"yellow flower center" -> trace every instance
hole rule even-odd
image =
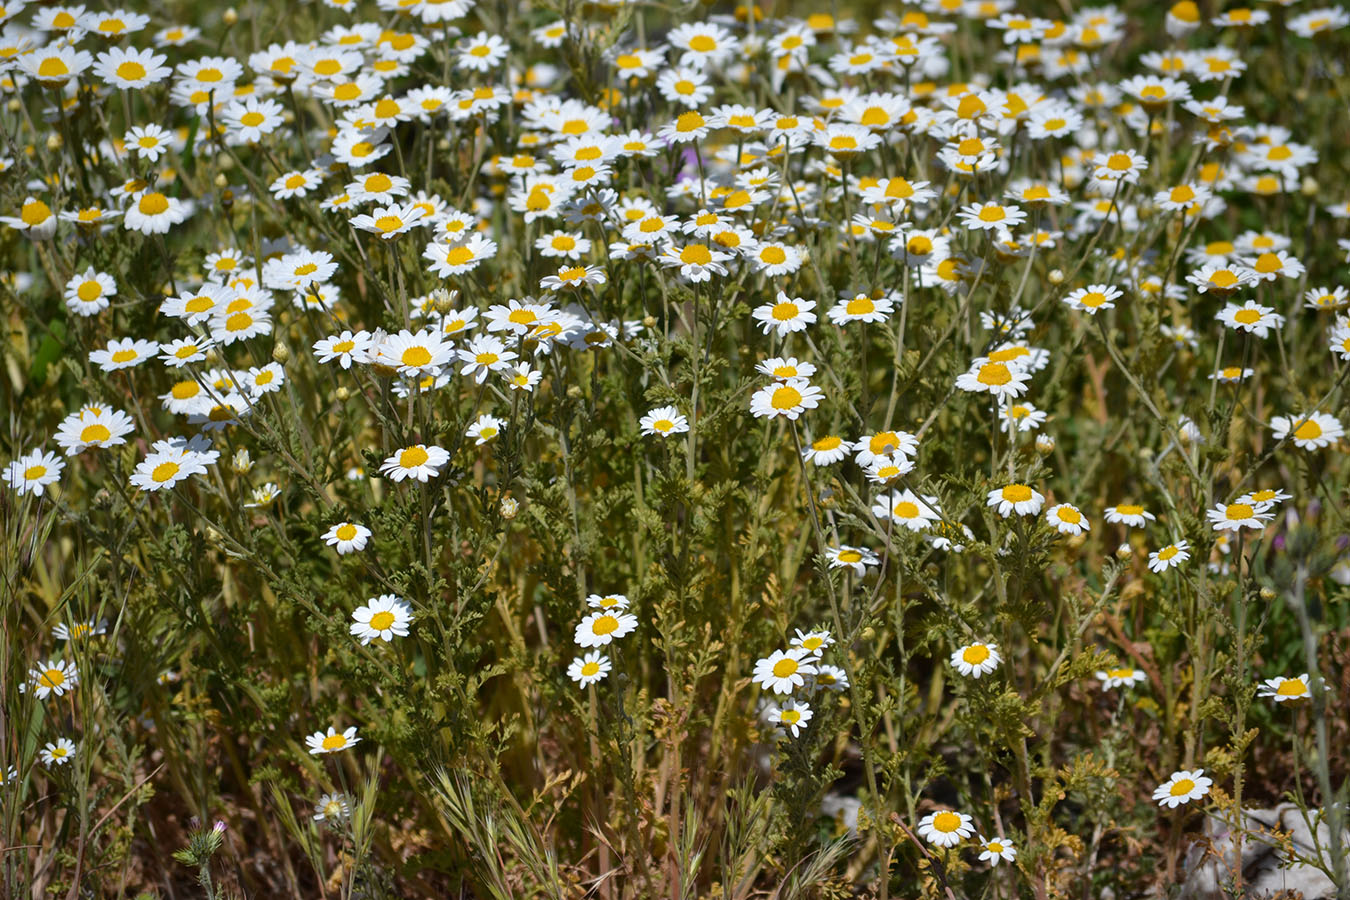
[[[1308,688],[1301,679],[1282,679],[1275,693],[1281,696],[1293,697],[1302,696],[1308,692]]]
[[[395,622],[395,614],[389,611],[380,611],[371,616],[369,622],[369,626],[372,630],[381,631],[389,629]]]
[[[1195,787],[1195,783],[1192,779],[1182,778],[1173,783],[1169,791],[1172,797],[1177,797],[1184,796],[1190,793]]]
[[[947,811],[938,814],[934,817],[932,825],[935,830],[945,834],[955,832],[960,828],[961,822],[960,816],[955,813]]]
[[[1012,374],[1006,365],[1000,362],[991,362],[981,366],[976,378],[980,384],[988,386],[1000,386],[1012,382]]]
[[[586,661],[582,666],[580,670],[581,675],[585,677],[592,677],[598,674],[600,670],[600,664],[596,661]]]
[[[711,252],[705,245],[699,244],[690,244],[682,249],[679,257],[682,263],[701,266],[708,265],[712,260]]]
[[[432,359],[431,353],[424,347],[420,346],[413,346],[406,349],[401,356],[401,361],[405,366],[418,367],[427,365]]]
[[[85,427],[81,432],[80,437],[80,441],[87,444],[91,443],[108,441],[111,437],[110,429],[105,425],[100,423],[96,423]]]
[[[920,512],[919,507],[915,503],[907,501],[903,501],[894,505],[892,513],[895,518],[906,519],[911,519],[919,516]]]
[[[152,480],[161,484],[170,480],[175,477],[180,470],[179,464],[171,461],[166,461],[159,464],[152,470],[151,475]]]
[[[797,661],[790,657],[785,657],[774,664],[772,668],[772,673],[777,678],[788,678],[798,671],[799,665]]]
[[[1021,484],[1013,484],[1003,487],[1002,494],[1003,499],[1015,503],[1020,503],[1032,500],[1033,493],[1029,486]]]
[[[681,133],[686,133],[698,130],[706,125],[706,120],[699,112],[690,110],[679,115],[676,121],[676,130]]]
[[[1239,323],[1246,325],[1251,325],[1256,323],[1261,319],[1261,314],[1258,310],[1252,309],[1241,309],[1234,314],[1234,319]]]
[[[1313,440],[1322,436],[1323,430],[1317,422],[1311,419],[1308,419],[1301,422],[1292,434],[1296,439],[1303,440]]]
[[[1007,216],[1006,211],[1000,206],[995,204],[991,204],[981,208],[977,216],[981,221],[988,222],[998,222],[1004,220]]]
[[[777,410],[793,409],[799,405],[803,399],[801,393],[793,387],[784,385],[775,389],[771,397],[771,407]]]
[[[20,219],[27,225],[31,227],[43,224],[51,217],[51,209],[41,200],[31,200],[23,205],[20,214]]]
[[[143,215],[152,216],[162,214],[169,208],[169,200],[164,194],[157,192],[149,192],[142,195],[138,203],[138,209]]]
[[[59,687],[65,683],[66,679],[64,672],[60,669],[55,668],[51,668],[44,671],[38,682],[40,686],[51,688],[55,688]]]
[[[399,464],[402,468],[409,469],[419,467],[428,461],[429,455],[427,451],[420,447],[410,447],[401,451],[399,458]]]
[[[1058,512],[1058,518],[1063,522],[1070,524],[1078,524],[1082,519],[1081,514],[1074,508],[1067,506],[1063,506]]]
[[[346,739],[344,735],[338,734],[331,734],[324,737],[321,744],[322,749],[330,751],[343,748],[346,744]]]
[[[978,665],[989,659],[990,655],[988,648],[980,644],[976,644],[964,649],[962,653],[962,658],[964,662],[973,665]]]
[[[614,615],[602,615],[593,620],[592,627],[592,633],[600,637],[614,633],[619,628],[619,620]]]
[[[349,523],[346,523],[338,527],[335,534],[338,539],[344,541],[350,541],[356,536],[357,530],[355,526]]]
[[[876,305],[870,298],[863,296],[857,296],[846,303],[845,310],[849,315],[860,316],[871,314],[876,310]]]
[[[854,550],[844,550],[838,553],[838,559],[843,562],[853,564],[860,562],[863,558],[861,552]]]

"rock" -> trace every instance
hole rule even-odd
[[[1243,897],[1254,899],[1300,894],[1306,900],[1334,900],[1336,889],[1332,880],[1318,868],[1302,862],[1289,862],[1281,847],[1286,837],[1299,855],[1305,858],[1315,857],[1319,846],[1328,863],[1330,856],[1330,828],[1319,820],[1319,812],[1314,810],[1305,815],[1295,804],[1283,803],[1272,809],[1243,809],[1245,835],[1242,842],[1241,864],[1244,886]],[[1236,839],[1230,823],[1211,817],[1206,824],[1207,837],[1194,843],[1185,857],[1184,870],[1187,875],[1181,894],[1182,900],[1226,900],[1231,897],[1236,867]],[[1350,832],[1342,841],[1343,850],[1350,850]],[[1315,846],[1309,822],[1317,828],[1317,842]]]

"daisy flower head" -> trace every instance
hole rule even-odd
[[[975,642],[962,647],[953,652],[950,658],[950,663],[961,675],[977,679],[997,669],[1002,661],[1001,655],[997,651],[997,644]]]
[[[25,686],[30,685],[39,700],[44,700],[51,695],[59,697],[72,690],[79,684],[79,672],[75,663],[62,660],[52,660],[40,663],[28,672],[29,681]]]
[[[1233,329],[1253,334],[1260,338],[1267,338],[1271,329],[1281,327],[1285,321],[1284,316],[1274,312],[1274,308],[1262,306],[1251,299],[1240,306],[1231,302],[1215,316],[1216,320]]]
[[[482,446],[499,436],[504,427],[503,420],[489,414],[484,413],[479,415],[466,431],[466,436],[475,440],[475,446]]]
[[[410,624],[415,620],[411,606],[400,598],[392,594],[384,594],[370,599],[352,613],[353,622],[349,630],[352,635],[359,638],[363,646],[377,639],[390,642],[394,636],[404,637],[408,634]]]
[[[838,435],[827,435],[813,441],[802,450],[803,459],[818,466],[836,463],[846,458],[851,448],[851,444]]]
[[[1099,153],[1092,160],[1094,181],[1104,185],[1131,184],[1137,182],[1140,174],[1147,169],[1149,164],[1147,158],[1132,149],[1125,149]]]
[[[90,620],[74,623],[69,625],[63,622],[53,628],[53,638],[63,641],[80,640],[95,636],[100,636],[106,634],[107,626],[106,620]]]
[[[680,276],[694,283],[709,281],[713,275],[725,276],[728,271],[724,263],[732,257],[703,243],[693,242],[680,246],[667,246],[659,258],[662,265],[678,269]]]
[[[1114,308],[1114,301],[1122,297],[1122,292],[1116,287],[1103,284],[1094,284],[1084,288],[1076,289],[1063,298],[1064,303],[1074,309],[1094,315],[1101,310]]]
[[[460,375],[473,375],[476,383],[482,384],[490,372],[506,370],[517,358],[516,353],[506,349],[505,343],[500,339],[492,335],[475,335],[466,348],[458,349],[457,354],[462,365]]]
[[[612,663],[609,657],[597,650],[592,650],[579,657],[574,658],[568,667],[567,673],[569,678],[578,683],[578,687],[585,688],[607,678],[612,670]]]
[[[32,196],[27,196],[19,208],[17,216],[0,216],[0,222],[23,233],[28,237],[35,240],[44,240],[52,237],[55,233],[59,218],[45,202]]]
[[[107,85],[112,88],[138,91],[171,76],[171,69],[164,65],[167,58],[148,49],[115,47],[99,53],[93,67],[94,73]]]
[[[611,610],[621,610],[626,609],[630,606],[630,602],[626,595],[618,594],[609,594],[605,595],[591,594],[586,599],[587,606],[594,609]]]
[[[756,372],[771,377],[777,380],[786,380],[794,377],[809,378],[817,372],[815,365],[808,362],[802,362],[793,357],[784,358],[776,357],[764,360],[756,365]]]
[[[858,293],[851,298],[840,302],[830,309],[827,315],[832,322],[841,327],[851,322],[876,323],[885,322],[894,310],[893,302],[888,295],[875,296],[865,293]]]
[[[349,818],[351,814],[350,802],[346,795],[341,793],[329,793],[321,796],[316,804],[314,809],[313,820],[319,822],[340,823]]]
[[[1300,449],[1310,451],[1324,448],[1338,441],[1344,434],[1344,429],[1338,419],[1326,413],[1313,412],[1297,416],[1277,416],[1272,418],[1271,425],[1275,439],[1281,441],[1289,439]]]
[[[942,810],[927,815],[922,818],[917,829],[917,834],[933,845],[944,847],[954,847],[962,840],[975,835],[972,816],[951,810]]]
[[[36,450],[10,462],[0,475],[18,495],[32,494],[39,497],[43,496],[47,488],[58,481],[65,466],[65,461],[50,452]]]
[[[1287,677],[1281,676],[1265,680],[1260,687],[1258,697],[1272,699],[1278,704],[1306,699],[1310,696],[1309,676],[1306,672],[1296,677]]]
[[[1171,809],[1201,798],[1209,793],[1212,780],[1204,775],[1204,769],[1180,770],[1175,772],[1153,792],[1153,799],[1163,806]]]
[[[824,391],[801,378],[793,378],[768,385],[755,392],[751,399],[750,412],[757,418],[773,418],[784,416],[791,420],[796,420],[805,410],[817,408]]]
[[[138,231],[144,235],[165,234],[174,226],[182,223],[192,214],[194,206],[190,201],[184,201],[155,190],[146,190],[133,197],[132,201],[123,214],[124,228],[129,231]]]
[[[345,330],[339,334],[321,339],[313,344],[313,350],[320,364],[336,361],[344,369],[350,369],[353,362],[364,363],[368,361],[368,353],[372,347],[373,341],[371,334],[363,330],[355,333],[349,330]]]
[[[1141,670],[1123,667],[1099,670],[1094,675],[1102,684],[1102,689],[1107,690],[1119,688],[1132,688],[1145,680],[1145,673]]]
[[[675,434],[685,433],[690,430],[687,418],[679,413],[675,406],[664,406],[652,410],[642,417],[639,422],[642,435],[668,437]]]
[[[990,491],[987,496],[987,507],[996,507],[1000,516],[1006,518],[1014,514],[1024,516],[1033,516],[1039,514],[1044,500],[1043,495],[1026,484],[1013,483]]]
[[[989,231],[994,229],[1006,231],[1026,221],[1026,213],[1013,204],[1001,204],[993,200],[981,203],[973,203],[961,208],[959,215],[962,225],[971,230]]]
[[[988,357],[982,357],[975,360],[968,371],[957,378],[956,387],[961,390],[973,393],[989,393],[1001,401],[1017,397],[1026,391],[1031,375],[1017,364],[993,360]]]
[[[1036,431],[1047,420],[1047,413],[1030,403],[1024,402],[1003,403],[999,409],[1002,430],[1009,434]]]
[[[790,647],[804,649],[818,660],[822,655],[825,648],[834,644],[834,640],[828,631],[821,631],[803,632],[796,628],[796,634],[790,641]]]
[[[979,861],[988,861],[992,867],[996,867],[1000,861],[1012,862],[1016,856],[1016,848],[1003,837],[986,838],[981,834],[978,839],[980,844],[981,852],[979,856]]]
[[[89,361],[106,372],[138,366],[154,357],[159,349],[159,344],[153,341],[133,338],[111,340],[104,349],[96,350],[89,354]]]
[[[751,314],[765,334],[775,330],[780,338],[791,333],[804,330],[818,319],[814,311],[816,305],[814,301],[789,297],[784,291],[778,291],[774,304],[767,303],[755,308]]]
[[[1156,521],[1156,516],[1146,510],[1142,505],[1134,504],[1118,504],[1105,510],[1106,522],[1114,524],[1124,524],[1130,527],[1141,528],[1145,527],[1148,521]]]
[[[1046,521],[1061,534],[1077,535],[1090,530],[1090,523],[1078,508],[1070,504],[1062,503],[1049,508],[1046,512]]]
[[[337,752],[347,749],[360,742],[361,738],[357,734],[357,728],[352,726],[339,733],[333,726],[329,726],[327,732],[319,731],[306,737],[306,743],[311,755],[319,755]]]
[[[1181,540],[1149,553],[1148,558],[1148,567],[1152,572],[1161,574],[1169,569],[1179,566],[1190,558],[1188,541]]]
[[[345,555],[363,550],[372,532],[365,526],[345,521],[336,524],[326,531],[322,536],[327,545],[334,547],[339,555]]]
[[[134,431],[134,424],[130,416],[123,411],[97,405],[89,405],[65,418],[61,423],[54,438],[69,457],[92,447],[105,448],[126,443],[126,435]]]
[[[756,660],[753,672],[753,681],[764,690],[781,695],[790,694],[793,690],[805,686],[805,677],[816,674],[815,655],[810,651],[800,646],[786,650],[774,651],[770,656]]]
[[[76,751],[76,745],[70,739],[62,737],[53,742],[48,742],[39,753],[40,761],[48,767],[65,765],[74,758]]]
[[[438,328],[430,328],[415,333],[405,329],[394,335],[389,335],[377,347],[372,361],[396,370],[399,374],[409,378],[418,378],[439,373],[441,369],[455,358],[456,352],[452,345],[444,340]]]
[[[577,626],[574,633],[574,642],[583,648],[590,648],[604,646],[629,634],[637,628],[638,620],[635,615],[615,609],[599,611],[586,615]]]
[[[888,495],[880,496],[871,508],[872,513],[880,520],[916,533],[928,530],[933,524],[939,521],[941,517],[936,496],[920,496],[907,489],[902,492],[892,492]]]
[[[1244,503],[1240,497],[1238,502],[1227,504],[1219,503],[1212,509],[1208,510],[1206,514],[1215,531],[1230,531],[1237,532],[1244,528],[1262,531],[1274,516],[1270,511],[1273,504],[1267,503]]]
[[[880,559],[875,552],[868,549],[846,545],[827,548],[825,552],[831,568],[851,568],[856,576],[861,577],[865,574],[867,566],[879,566]]]
[[[1199,293],[1212,293],[1221,297],[1227,296],[1241,288],[1254,285],[1258,279],[1254,272],[1246,266],[1224,262],[1217,262],[1206,264],[1187,275],[1186,281],[1195,287]]]
[[[772,706],[767,713],[769,721],[795,738],[799,736],[802,729],[806,727],[813,716],[813,712],[807,703],[793,699],[788,699],[779,704]]]
[[[406,479],[413,479],[424,483],[430,479],[438,476],[442,467],[448,462],[449,454],[446,450],[436,445],[415,444],[404,448],[386,459],[381,466],[380,470],[382,474],[398,483]]]
[[[553,291],[557,291],[579,287],[585,285],[601,285],[606,283],[607,279],[604,267],[599,265],[585,265],[569,266],[565,265],[559,268],[556,275],[546,276],[539,281],[542,289]]]

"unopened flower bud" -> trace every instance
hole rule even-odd
[[[222,15],[222,21],[227,27],[237,24],[239,18],[239,14],[235,8],[231,7],[226,9]]]
[[[234,471],[239,474],[246,474],[254,465],[247,448],[240,448],[234,454],[231,461],[231,466]]]
[[[1041,434],[1036,439],[1035,446],[1037,451],[1043,455],[1048,455],[1054,451],[1056,444],[1055,438],[1047,434]]]
[[[1062,284],[1065,279],[1065,275],[1063,271],[1057,268],[1051,270],[1048,274],[1048,279],[1052,285],[1057,285]]]
[[[222,173],[218,173],[214,179],[214,184],[216,188],[223,189],[227,187],[229,183],[227,177]]]
[[[1261,599],[1267,602],[1273,601],[1277,598],[1277,594],[1275,590],[1269,587],[1261,587],[1260,594]]]
[[[61,149],[63,145],[63,140],[60,134],[56,133],[51,133],[46,140],[46,148],[50,151],[57,151]]]
[[[1128,543],[1122,543],[1115,552],[1115,556],[1121,561],[1128,560],[1134,552]]]
[[[350,398],[351,394],[350,390],[344,386],[339,386],[336,390],[335,394],[336,398],[339,402],[344,402]]]
[[[290,356],[289,350],[285,344],[279,343],[274,346],[272,353],[272,358],[276,363],[284,364],[289,360]]]
[[[519,510],[519,502],[510,496],[506,496],[501,498],[499,507],[501,515],[504,519],[510,520],[515,518]]]

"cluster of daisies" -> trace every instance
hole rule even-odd
[[[591,609],[574,628],[574,643],[586,652],[572,660],[567,669],[567,676],[583,688],[589,687],[607,678],[613,669],[613,664],[608,654],[601,649],[632,633],[639,624],[636,616],[628,611],[630,602],[627,596],[620,594],[591,594],[586,599],[587,608]]]
[[[756,661],[751,680],[764,691],[772,694],[774,698],[761,701],[760,717],[772,727],[776,735],[797,738],[815,716],[809,700],[822,691],[841,693],[849,688],[849,680],[844,668],[823,663],[824,650],[834,643],[834,638],[825,630],[805,632],[797,630],[787,649],[778,650]]]
[[[1021,14],[1010,0],[921,0],[887,13],[866,29],[824,13],[774,19],[728,16],[624,34],[595,61],[610,85],[584,100],[565,95],[563,66],[521,63],[523,55],[552,58],[599,26],[540,19],[523,48],[480,26],[471,0],[378,0],[379,20],[351,20],[357,0],[323,0],[321,35],[230,55],[193,25],[153,26],[148,14],[8,0],[0,9],[0,77],[27,112],[31,157],[63,149],[67,119],[122,99],[123,127],[67,150],[90,163],[77,191],[22,158],[0,157],[0,170],[30,176],[0,223],[15,242],[32,241],[61,276],[46,287],[88,336],[87,369],[140,407],[88,401],[6,464],[0,475],[17,495],[43,500],[78,454],[85,473],[129,444],[138,458],[117,488],[172,495],[221,463],[225,441],[308,363],[414,421],[443,394],[477,396],[473,416],[454,447],[401,438],[378,472],[412,489],[441,477],[458,452],[474,453],[520,425],[507,409],[566,380],[560,359],[655,342],[655,317],[622,308],[625,287],[672,278],[693,293],[691,332],[724,293],[746,288],[760,335],[746,417],[788,431],[805,468],[852,462],[871,486],[869,534],[883,549],[840,543],[825,550],[830,565],[865,579],[907,537],[958,554],[977,534],[915,485],[924,426],[911,433],[861,415],[848,437],[824,426],[853,403],[829,386],[824,334],[846,347],[896,335],[898,361],[907,319],[948,298],[967,305],[1006,269],[1027,280],[1040,256],[1068,247],[1082,263],[1036,284],[1007,309],[976,309],[952,394],[1006,443],[1053,452],[1048,413],[1027,398],[1053,354],[1034,342],[1054,314],[1108,342],[1108,311],[1143,302],[1161,311],[1175,358],[1198,359],[1201,322],[1218,334],[1207,386],[1238,394],[1264,375],[1257,360],[1283,358],[1292,325],[1315,321],[1337,366],[1350,359],[1350,290],[1313,284],[1291,236],[1272,228],[1229,234],[1229,208],[1303,190],[1320,157],[1288,128],[1254,122],[1228,92],[1248,66],[1233,44],[1272,22],[1267,11],[1234,9],[1206,20],[1190,0],[1166,13],[1167,48],[1142,54],[1136,75],[1102,81],[1099,63],[1126,40],[1127,16],[1113,5],[1083,8],[1061,20]],[[756,663],[753,682],[773,696],[764,719],[794,739],[812,722],[815,692],[848,688],[845,670],[821,662],[832,635],[816,630]],[[995,524],[1043,525],[1070,539],[1091,532],[1090,509],[1048,497],[1010,451],[1008,476],[984,495]],[[590,595],[567,677],[587,688],[611,674],[607,647],[638,627],[626,596]],[[1280,405],[1266,422],[1273,450],[1326,451],[1345,437],[1327,398]],[[1207,509],[1219,572],[1233,535],[1266,529],[1289,493],[1259,488]],[[182,251],[195,268],[151,285],[140,271],[103,271],[98,243],[121,239]],[[417,616],[406,599],[383,593],[353,611],[349,631],[363,646],[407,636]],[[1003,48],[993,59],[1007,77],[976,73],[957,83],[949,39],[963,22]],[[696,433],[703,410],[691,396],[636,416],[641,433],[661,439]],[[244,206],[279,228],[280,237],[190,242]],[[1281,18],[1292,38],[1317,40],[1350,24],[1346,11],[1331,6]],[[924,817],[918,834],[944,848],[976,835],[971,816],[945,809]],[[74,662],[40,661],[25,684],[41,700],[66,694],[80,679]],[[1003,662],[996,643],[971,642],[953,651],[949,665],[969,679],[992,675]],[[1169,530],[1148,553],[1148,570],[1163,578],[1191,561],[1192,545]],[[1160,786],[1154,798],[1171,808],[1206,795],[1211,779],[1187,769]],[[1166,453],[1189,454],[1208,438],[1180,408],[1167,410]],[[364,551],[372,531],[345,519],[321,536],[341,556]],[[182,172],[206,146],[231,162],[207,191]],[[329,727],[306,738],[311,754],[337,753],[360,742],[356,727]],[[1105,524],[1148,530],[1158,518],[1135,502],[1104,509]],[[1309,676],[1266,680],[1260,694],[1281,703],[1309,695]],[[1182,239],[1177,254],[1131,250],[1161,220]],[[284,311],[311,345],[305,358],[272,346]],[[152,297],[157,336],[128,332],[126,306]],[[824,254],[847,254],[850,284],[831,284],[820,270]],[[1195,154],[1178,180],[1155,145],[1170,141]],[[1145,675],[1124,667],[1097,673],[1104,689],[1135,687]],[[351,812],[345,795],[326,794],[314,817],[339,822]],[[382,321],[356,322],[354,294],[386,302]],[[1308,226],[1350,219],[1350,202],[1315,208]],[[980,837],[983,860],[1013,860],[1010,842]],[[251,488],[246,505],[269,505],[283,488],[270,480]],[[531,273],[500,297],[489,288],[500,270]],[[44,760],[58,766],[75,752],[66,738],[47,745]],[[226,457],[233,472],[246,477],[255,464],[242,446]],[[445,178],[452,142],[465,150],[468,170]],[[426,141],[426,160],[407,160],[411,134]],[[159,434],[150,416],[170,417],[178,434]],[[1012,176],[1024,160],[1047,161],[1042,170]]]

